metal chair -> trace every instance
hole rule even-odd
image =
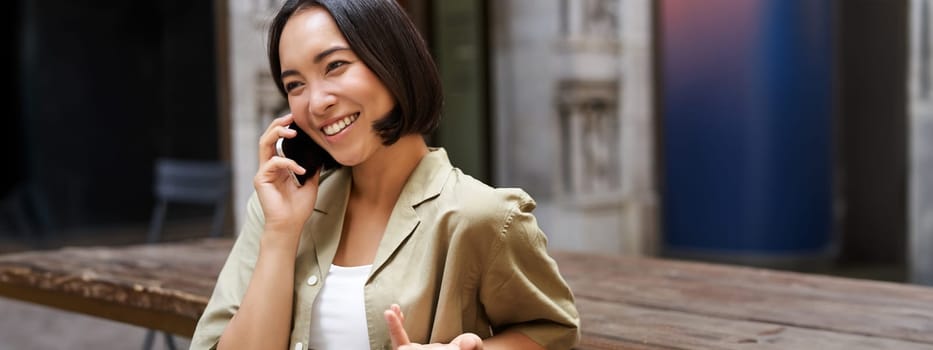
[[[217,237],[221,235],[225,213],[225,209],[230,189],[230,167],[226,163],[218,161],[198,161],[171,159],[156,159],[155,166],[154,190],[157,202],[152,215],[147,241],[151,243],[158,242],[161,238],[161,233],[169,202],[201,204],[214,206],[214,214],[209,237]]]
[[[225,210],[230,191],[231,177],[230,165],[220,161],[198,161],[162,158],[155,161],[154,178],[154,192],[157,202],[153,211],[147,238],[147,242],[152,243],[160,241],[169,202],[181,203],[213,205],[214,210],[211,229],[208,235],[212,237],[221,237],[225,214]],[[156,331],[148,330],[143,347],[148,350],[152,348]],[[176,347],[172,336],[168,333],[164,333],[165,341],[168,348],[174,350]]]

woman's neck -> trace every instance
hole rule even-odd
[[[429,151],[421,135],[414,134],[401,137],[397,142],[390,146],[382,148],[372,155],[363,163],[357,165],[352,168],[352,174],[353,184],[351,188],[351,196],[369,205],[392,208],[397,200],[408,178],[423,158]]]

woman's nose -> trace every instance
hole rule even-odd
[[[337,100],[336,96],[331,91],[319,85],[315,88],[310,89],[309,106],[309,112],[315,115],[324,115],[328,113],[332,107],[336,104]]]

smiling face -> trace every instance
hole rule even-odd
[[[282,83],[286,91],[289,106],[297,124],[340,163],[347,166],[352,166],[362,163],[383,146],[383,141],[371,125],[389,114],[395,106],[395,100],[387,88],[352,50],[329,13],[320,7],[311,7],[295,13],[288,21],[282,31],[279,47]]]

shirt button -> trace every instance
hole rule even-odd
[[[296,343],[294,349],[297,350],[302,350],[303,348],[303,347],[302,343],[298,342],[300,343]]]
[[[315,275],[313,275],[308,278],[307,283],[308,285],[313,286],[317,284],[318,282],[318,277]]]

